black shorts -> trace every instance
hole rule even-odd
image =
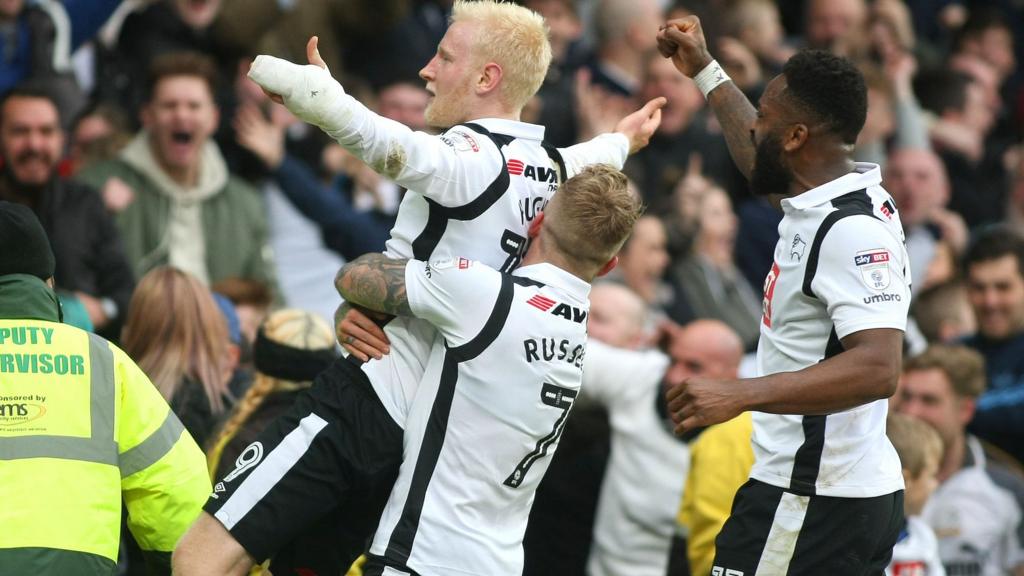
[[[903,491],[872,498],[845,498],[822,496],[800,496],[789,491],[754,480],[750,480],[737,491],[730,516],[716,539],[716,551],[712,574],[716,576],[780,576],[795,575],[862,576],[881,576],[889,562],[903,522]]]
[[[269,425],[235,462],[235,468],[218,481],[204,509],[219,520],[258,563],[273,557],[274,572],[279,574],[280,564],[301,567],[313,574],[342,572],[366,547],[382,513],[402,461],[402,429],[392,420],[361,369],[340,358],[316,378],[309,392],[301,395],[289,411]]]

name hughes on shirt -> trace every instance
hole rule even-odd
[[[538,339],[528,339],[523,341],[526,360],[530,363],[537,361],[564,361],[581,369],[585,352],[585,344],[574,345],[567,339],[542,338]]]

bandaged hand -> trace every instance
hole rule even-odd
[[[268,55],[260,55],[254,60],[247,76],[267,92],[281,96],[284,104],[299,119],[328,131],[339,129],[348,122],[350,115],[344,103],[346,96],[344,89],[332,76],[321,58],[317,49],[317,38],[312,37],[307,47],[307,55],[311,64],[301,65]]]

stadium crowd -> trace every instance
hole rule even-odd
[[[715,539],[753,462],[750,415],[676,437],[664,405],[664,389],[692,377],[751,377],[762,320],[762,290],[772,265],[782,213],[750,190],[700,89],[657,51],[657,31],[667,19],[699,15],[711,50],[733,81],[754,104],[790,57],[803,47],[826,50],[854,61],[868,85],[867,120],[856,141],[855,159],[879,164],[905,233],[913,295],[900,386],[890,400],[889,434],[903,464],[908,522],[890,565],[890,575],[1024,575],[1024,66],[1024,6],[1013,0],[522,0],[548,22],[553,59],[541,88],[524,109],[522,121],[544,125],[546,141],[563,148],[613,130],[619,120],[654,97],[668,98],[650,144],[630,156],[622,169],[647,209],[619,254],[619,265],[591,292],[588,362],[583,388],[534,504],[524,543],[526,576],[710,575]],[[0,0],[0,161],[0,200],[30,207],[47,234],[55,259],[54,282],[64,321],[116,343],[136,363],[205,454],[213,481],[241,465],[256,434],[310,386],[308,373],[280,368],[288,357],[323,368],[336,356],[334,276],[347,261],[384,249],[406,189],[270,99],[246,74],[255,55],[270,54],[304,64],[310,35],[346,90],[383,117],[426,132],[424,112],[432,95],[418,75],[446,31],[453,0]],[[168,569],[147,555],[154,540],[128,520],[116,561],[119,575]],[[0,485],[6,482],[4,442],[5,413],[0,410]],[[0,575],[4,548],[19,547],[0,527]],[[0,396],[7,361],[0,356]],[[524,220],[542,207],[522,206]]]

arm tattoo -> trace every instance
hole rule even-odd
[[[340,270],[335,280],[335,284],[339,294],[347,301],[377,311],[396,315],[413,316],[407,297],[405,275],[407,259],[390,259],[378,253],[370,253],[363,256],[349,263]]]
[[[749,180],[753,169],[755,150],[750,131],[757,116],[756,110],[743,93],[731,82],[726,82],[710,92],[709,97],[709,103],[722,127],[729,150],[734,162],[742,174]]]

